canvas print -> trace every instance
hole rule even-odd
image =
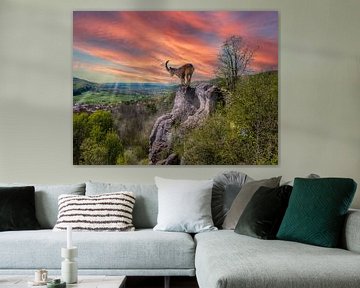
[[[278,165],[278,13],[274,11],[74,11],[73,16],[73,165]]]

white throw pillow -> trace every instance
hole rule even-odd
[[[73,231],[133,231],[134,227],[132,221],[132,213],[135,202],[135,195],[131,192],[123,192],[107,193],[99,195],[85,196],[70,195],[64,194],[59,196],[58,204],[59,206],[58,220],[53,230],[57,231],[66,230],[68,225],[72,226]]]
[[[211,212],[211,204],[213,180],[204,180],[200,181],[194,180],[184,180],[166,179],[158,177],[155,177],[155,182],[158,189],[158,211],[157,224],[154,228],[154,230],[183,232],[194,233],[217,230],[213,222]]]

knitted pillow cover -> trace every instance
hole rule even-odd
[[[117,192],[115,193],[109,193],[98,195],[88,196],[60,195],[58,203],[59,205],[59,210],[58,219],[54,229],[55,231],[64,230],[70,225],[74,231],[133,231],[134,227],[132,221],[132,213],[135,202],[135,198],[132,192]]]
[[[337,248],[345,216],[354,196],[356,189],[356,182],[348,178],[323,178],[313,179],[295,178],[294,185],[286,212],[276,237],[283,240],[295,241],[320,246]]]

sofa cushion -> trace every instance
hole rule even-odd
[[[285,215],[277,235],[278,239],[300,242],[315,245],[327,247],[338,247],[341,233],[346,214],[354,196],[356,188],[356,184],[352,179],[346,178],[321,178],[315,179],[295,178],[294,186]]]
[[[56,231],[66,230],[69,225],[71,226],[74,231],[128,231],[133,231],[134,227],[132,221],[132,213],[135,201],[135,198],[132,192],[123,191],[98,195],[86,196],[70,195],[64,194],[59,197],[59,213],[57,223],[53,229]]]
[[[278,187],[281,177],[275,177],[273,178],[254,181],[249,182],[243,185],[240,191],[234,200],[229,211],[228,212],[224,220],[223,227],[225,229],[230,229],[234,230],[237,223],[239,219],[245,208],[254,194],[262,186],[272,188]]]
[[[111,271],[115,269],[120,270],[151,270],[168,269],[182,270],[187,269],[194,269],[195,245],[191,236],[185,233],[171,232],[160,232],[148,229],[129,232],[72,232],[73,245],[78,247],[78,255],[77,260],[79,270],[88,271],[99,269]],[[62,247],[66,247],[66,231],[62,232],[58,232],[50,230],[37,230],[31,231],[1,232],[0,240],[0,269],[26,269],[35,270],[45,266],[47,270],[60,269],[62,259],[60,253]]]
[[[214,183],[212,191],[212,201],[211,205],[212,209],[212,215],[214,223],[217,228],[221,228],[225,218],[233,202],[240,190],[244,183],[253,180],[244,173],[236,171],[228,171],[218,174],[214,179]]]
[[[158,195],[157,188],[155,184],[129,184],[113,183],[91,182],[86,182],[86,195],[96,195],[106,193],[122,191],[130,191],[134,193],[136,200],[134,207],[133,214],[133,223],[136,229],[148,228],[152,228],[156,225],[157,221],[158,205]]]
[[[221,230],[212,232],[197,234],[195,240],[197,246],[196,251],[195,264],[197,279],[200,288],[261,288],[265,287],[288,288],[303,288],[307,287],[316,288],[350,288],[357,287],[360,282],[359,264],[360,260],[360,254],[341,249],[319,247],[295,242],[275,240],[264,240],[237,234],[230,230]]]
[[[0,231],[23,230],[39,229],[40,226],[36,218],[35,211],[34,186],[28,186],[26,187],[0,187]]]
[[[235,231],[237,233],[263,239],[275,239],[277,233],[286,210],[293,186],[285,185],[277,188],[260,187],[253,196],[242,214],[236,226]]]
[[[36,215],[37,219],[40,224],[41,228],[46,229],[53,228],[56,224],[58,213],[58,198],[61,194],[84,195],[85,193],[85,183],[79,184],[50,185],[26,184],[27,185],[17,183],[15,184],[4,183],[0,183],[0,186],[35,186],[35,201]]]
[[[155,177],[155,181],[158,188],[158,193],[159,211],[157,219],[157,224],[154,228],[154,230],[183,232],[194,233],[209,231],[217,229],[213,224],[211,212],[211,203],[213,180],[190,180],[168,179],[159,177]]]

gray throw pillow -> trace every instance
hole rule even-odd
[[[250,200],[258,189],[262,186],[272,188],[278,187],[280,182],[281,176],[277,177],[249,182],[243,185],[240,191],[235,199],[232,204],[230,209],[225,218],[222,227],[228,230],[234,230],[243,212]]]
[[[218,229],[214,227],[211,213],[211,196],[212,194],[213,180],[205,180],[201,181],[191,180],[184,180],[166,179],[158,177],[155,177],[155,182],[158,189],[158,200],[159,210],[157,220],[157,224],[153,230],[182,232],[195,233],[216,230]]]
[[[212,204],[211,202],[212,214],[213,219],[215,227],[221,228],[225,218],[233,202],[240,190],[244,183],[251,181],[252,179],[244,173],[236,171],[227,171],[222,173],[221,173],[214,178],[214,183],[212,191]]]

